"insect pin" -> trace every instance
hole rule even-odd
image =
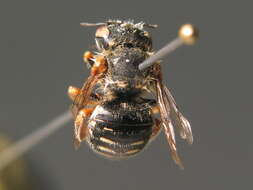
[[[81,89],[71,86],[69,87],[68,92],[69,96],[73,101],[71,108],[74,118],[74,132],[75,144],[77,148],[82,141],[86,141],[94,151],[108,158],[119,159],[130,157],[140,152],[163,129],[166,135],[172,157],[179,166],[183,168],[182,162],[177,152],[174,130],[174,125],[178,128],[181,138],[185,139],[189,144],[192,144],[193,138],[190,124],[179,110],[174,99],[169,90],[163,83],[162,77],[161,66],[158,60],[167,54],[183,44],[193,44],[197,38],[197,30],[191,25],[183,25],[179,31],[179,37],[156,53],[155,55],[152,48],[152,39],[150,34],[145,28],[156,28],[156,25],[150,25],[142,22],[136,23],[130,21],[110,20],[104,23],[81,23],[82,26],[97,26],[95,37],[97,53],[88,52],[84,53],[84,60],[90,68],[90,75]]]

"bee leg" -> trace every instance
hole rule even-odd
[[[68,95],[71,100],[74,101],[77,95],[79,95],[81,91],[81,89],[73,86],[69,86],[68,91]],[[91,93],[90,97],[95,100],[99,100],[101,97],[102,96],[97,93]],[[87,103],[89,104],[96,104],[96,101],[92,101],[92,100]]]
[[[100,55],[96,55],[98,56],[95,56],[94,63],[91,69],[91,75],[94,76],[98,74],[103,73],[107,70],[107,65],[105,57]]]
[[[152,107],[151,110],[152,108],[152,113],[155,115],[160,113],[159,106],[157,104],[156,106],[152,106]]]
[[[92,52],[88,51],[86,51],[83,56],[83,61],[87,63],[89,67],[92,67],[91,72],[94,75],[104,72],[107,68],[106,65],[106,61],[104,57],[105,56],[98,55],[94,56],[94,54]]]
[[[161,122],[159,119],[155,119],[155,124],[152,129],[151,140],[152,140],[158,135],[161,130],[162,127]]]
[[[80,94],[81,89],[73,86],[69,86],[68,91],[68,95],[71,100],[74,101],[74,100],[76,97],[76,96]]]
[[[94,57],[94,54],[92,52],[88,51],[86,51],[83,55],[83,60],[86,64],[87,62],[88,67],[92,67],[94,63],[94,59],[93,61]]]
[[[74,143],[76,148],[78,148],[81,142],[85,140],[87,135],[87,121],[90,116],[95,108],[95,107],[91,108],[84,108],[79,111],[75,120],[74,125],[74,133],[75,141]]]

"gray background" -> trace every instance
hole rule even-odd
[[[70,102],[66,94],[68,85],[81,86],[83,80],[88,76],[88,72],[81,59],[82,53],[93,45],[95,28],[80,28],[79,21],[96,22],[101,22],[110,18],[133,19],[159,25],[158,29],[152,29],[155,50],[176,36],[177,30],[180,25],[187,22],[191,22],[198,26],[201,32],[201,37],[198,44],[193,47],[184,47],[164,59],[163,71],[166,76],[165,81],[166,85],[170,87],[181,109],[191,122],[193,129],[195,141],[192,147],[178,139],[178,149],[187,168],[182,172],[170,158],[167,142],[163,133],[139,156],[123,161],[108,161],[95,154],[84,144],[79,151],[75,151],[72,144],[73,127],[72,122],[32,150],[25,156],[34,166],[39,176],[45,177],[54,184],[50,189],[129,189],[133,190],[170,189],[215,190],[224,189],[253,189],[252,165],[253,153],[252,135],[253,131],[252,120],[252,52],[252,5],[243,1],[224,0],[220,1],[169,0],[137,1],[130,0],[120,1],[16,1],[1,1],[0,10],[0,84],[1,88],[0,103],[0,130],[14,139],[19,139],[35,129],[42,124],[58,115],[68,108]],[[44,179],[43,184],[50,185],[48,181]]]

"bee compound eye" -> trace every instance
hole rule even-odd
[[[95,39],[97,47],[99,50],[104,49],[108,49],[109,45],[107,41],[107,39],[100,37],[96,37]]]
[[[98,28],[96,32],[95,37],[97,48],[101,50],[102,49],[107,49],[109,46],[108,40],[109,34],[109,30],[107,26],[102,26]]]

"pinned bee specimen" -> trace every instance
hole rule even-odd
[[[73,101],[71,108],[74,118],[74,131],[75,145],[78,147],[82,141],[86,141],[94,151],[108,158],[117,159],[126,158],[137,154],[153,139],[158,135],[162,128],[165,132],[170,149],[172,157],[177,164],[183,169],[183,165],[177,152],[174,130],[174,125],[178,128],[181,138],[185,139],[189,144],[192,144],[193,138],[190,124],[186,118],[182,115],[177,106],[175,101],[168,88],[163,84],[161,66],[157,60],[164,56],[168,52],[183,44],[190,44],[194,43],[197,36],[197,31],[192,25],[186,25],[181,28],[179,33],[179,37],[174,41],[174,45],[163,48],[154,55],[152,47],[152,39],[150,33],[145,29],[150,28],[156,28],[156,25],[150,25],[142,22],[136,23],[129,21],[110,20],[104,23],[81,23],[82,26],[97,26],[95,37],[97,53],[88,52],[84,53],[84,60],[88,65],[90,69],[90,75],[81,89],[70,86],[68,92],[69,96]]]

